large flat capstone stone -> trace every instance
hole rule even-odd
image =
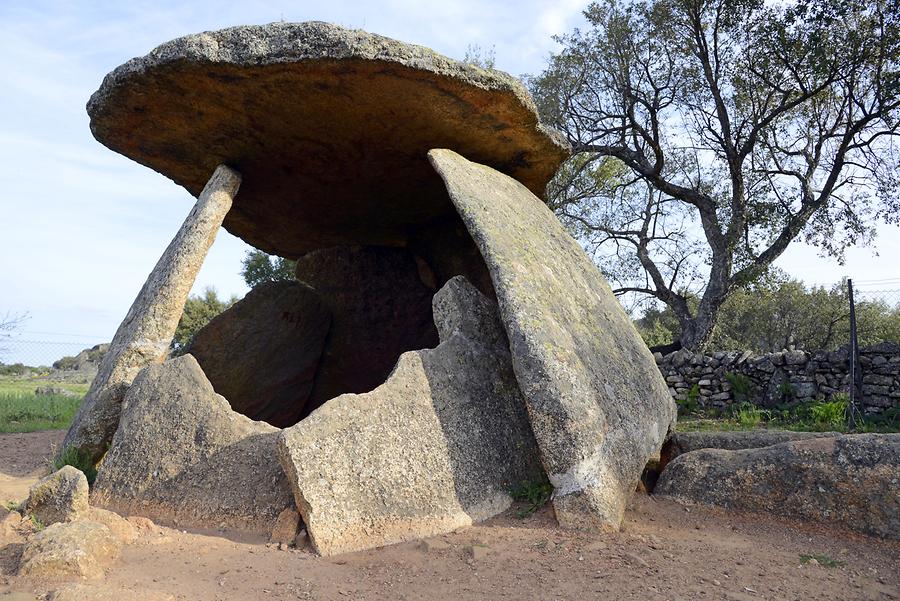
[[[274,453],[278,429],[262,422],[256,422],[231,410],[227,400],[215,392],[195,359],[190,354],[141,370],[126,396],[118,430],[100,467],[91,501],[125,515],[139,515],[163,522],[201,528],[227,527],[268,536],[280,512],[293,506],[292,491]]]
[[[713,505],[731,509],[779,515],[795,519],[833,524],[892,539],[900,539],[900,434],[858,434],[796,440],[759,448],[735,450],[705,449],[688,452],[677,457],[663,470],[654,493],[683,503]]]
[[[264,421],[278,427],[286,427],[299,421],[313,388],[331,322],[331,314],[313,289],[300,282],[277,281],[258,285],[230,308],[217,316],[196,333],[187,350],[197,361],[216,391],[227,399],[233,409],[257,421]]]
[[[502,320],[509,338],[514,372],[523,393],[544,466],[555,489],[553,500],[558,520],[564,527],[619,528],[626,503],[650,457],[656,456],[676,416],[676,408],[652,356],[597,268],[543,202],[521,183],[489,167],[471,162],[453,151],[430,150],[429,159],[444,181],[453,203],[486,262],[497,296]]]
[[[570,150],[561,136],[541,125],[534,105],[522,83],[507,74],[456,61],[423,47],[325,23],[311,22],[244,26],[180,37],[111,71],[87,105],[92,133],[102,144],[169,177],[197,195],[212,169],[223,162],[244,175],[244,184],[224,225],[229,231],[266,252],[294,258],[310,250],[348,244],[404,246],[417,228],[454,213],[440,182],[426,162],[429,148],[450,147],[515,177],[539,194]]]
[[[353,551],[451,531],[500,513],[511,505],[509,490],[519,482],[544,478],[523,402],[512,370],[508,345],[494,304],[461,277],[452,278],[434,297],[434,317],[441,339],[437,348],[404,353],[386,382],[368,394],[346,394],[331,400],[295,426],[281,432],[277,452],[292,484],[296,501],[316,552],[326,555]]]

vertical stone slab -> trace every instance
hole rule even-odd
[[[648,459],[657,454],[677,412],[653,358],[595,265],[564,229],[550,210],[521,183],[488,167],[471,162],[450,150],[430,150],[429,160],[444,181],[453,202],[487,264],[500,306],[500,312],[509,340],[515,374],[521,388],[546,471],[555,489],[553,501],[558,520],[563,527],[618,529],[626,504]]]
[[[486,298],[461,276],[451,278],[434,297],[434,319],[441,341],[436,348],[403,353],[385,384],[366,394],[344,394],[327,402],[302,421],[280,433],[277,448],[280,462],[291,483],[297,505],[316,551],[323,555],[332,555],[445,533],[494,516],[511,506],[510,489],[518,483],[543,479],[538,452],[512,368],[508,346],[494,302]]]
[[[137,373],[144,367],[164,360],[193,283],[219,228],[230,208],[241,181],[240,174],[221,164],[215,171],[180,229],[154,268],[118,329],[61,448],[74,447],[86,452],[97,462],[109,445],[117,427],[122,399]]]

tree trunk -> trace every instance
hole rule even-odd
[[[680,344],[683,348],[696,352],[700,352],[704,351],[710,340],[715,327],[718,313],[716,309],[706,308],[702,304],[696,315],[686,320],[681,320],[681,333],[679,339]]]

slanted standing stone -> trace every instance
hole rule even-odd
[[[326,403],[303,421],[281,433],[278,446],[279,458],[292,483],[295,497],[315,550],[326,556],[444,533],[496,515],[510,506],[509,488],[524,480],[532,481],[543,477],[523,402],[511,368],[508,346],[494,305],[462,277],[452,278],[434,297],[434,318],[441,342],[435,349],[404,352],[386,383],[367,394],[344,394]]]
[[[118,329],[65,439],[62,449],[74,447],[86,452],[97,462],[106,450],[118,425],[121,403],[132,380],[144,366],[162,362],[165,358],[189,293],[207,253],[225,216],[229,210],[241,181],[240,174],[221,164],[213,174],[181,228],[154,268]]]
[[[649,459],[657,454],[677,412],[652,356],[599,271],[544,204],[518,181],[448,150],[430,150],[429,160],[444,180],[452,200],[488,266],[500,306],[500,314],[508,334],[515,374],[524,396],[545,469],[555,489],[553,500],[558,521],[565,527],[619,528],[626,503]]]

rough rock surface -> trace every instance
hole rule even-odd
[[[87,510],[76,515],[75,519],[82,521],[89,521],[98,523],[107,527],[111,533],[120,539],[124,544],[128,544],[134,541],[136,534],[135,529],[129,521],[117,514],[111,511],[96,507],[89,507]]]
[[[351,246],[312,252],[297,260],[296,277],[313,288],[333,318],[304,416],[328,400],[345,393],[369,392],[384,382],[402,352],[437,346],[438,338],[433,322],[431,305],[434,292],[422,280],[414,256],[405,249]]]
[[[149,366],[139,374],[127,395],[120,425],[110,449],[101,465],[92,495],[94,503],[125,515],[133,514],[179,525],[208,528],[227,527],[268,535],[278,514],[293,503],[290,488],[275,455],[277,429],[232,411],[226,399],[215,393],[193,356],[185,355],[160,365]]]
[[[298,534],[300,523],[300,515],[293,506],[282,511],[278,516],[273,527],[269,538],[270,542],[282,544],[293,544]]]
[[[71,447],[81,449],[97,461],[106,450],[118,425],[122,399],[135,376],[145,366],[162,362],[165,358],[189,293],[205,257],[225,216],[228,212],[241,181],[240,175],[226,166],[210,167],[212,175],[191,212],[157,263],[119,327],[65,438],[61,451]]]
[[[265,421],[278,427],[293,425],[299,420],[311,392],[331,320],[330,313],[310,287],[298,282],[279,281],[261,284],[197,332],[187,351],[197,360],[216,392],[226,398],[234,410],[258,421]]]
[[[99,578],[103,575],[105,568],[117,560],[121,550],[122,543],[105,525],[84,520],[64,523],[55,523],[35,534],[26,543],[20,562],[19,575],[54,579],[72,577]]]
[[[797,519],[839,524],[852,529],[893,539],[900,538],[900,434],[860,434],[793,441],[755,449],[733,450],[703,449],[680,455],[663,470],[654,493],[682,502],[722,506],[729,509],[771,513]]]
[[[246,180],[224,227],[264,251],[294,258],[310,250],[345,244],[404,245],[411,228],[454,213],[439,182],[427,164],[426,154],[429,148],[449,147],[509,174],[540,194],[569,150],[562,137],[541,126],[534,105],[522,83],[505,73],[480,68],[441,56],[430,49],[320,22],[244,26],[186,36],[161,45],[146,56],[133,59],[110,73],[88,104],[92,133],[102,144],[160,172],[197,195],[214,166],[228,163],[243,174]]]
[[[759,448],[790,441],[840,436],[839,432],[799,432],[780,430],[766,430],[761,429],[748,431],[712,431],[680,432],[676,433],[667,440],[664,453],[668,461],[682,454],[701,449],[719,449],[734,450]]]
[[[434,298],[434,314],[441,341],[437,348],[404,353],[386,383],[369,393],[336,397],[296,425],[283,431],[278,444],[279,457],[291,480],[297,503],[315,549],[326,556],[447,532],[497,514],[510,506],[509,488],[518,482],[542,477],[533,437],[510,363],[508,346],[494,305],[460,276],[447,283]]]
[[[677,412],[653,358],[597,268],[564,229],[549,209],[522,184],[488,167],[471,162],[450,150],[431,150],[428,157],[445,182],[453,202],[484,257],[497,294],[502,319],[509,339],[515,373],[525,399],[545,469],[555,489],[553,500],[557,517],[563,527],[619,528],[625,505],[649,459],[657,454]]]
[[[89,505],[89,485],[84,473],[74,467],[66,465],[59,470],[45,477],[31,487],[28,498],[23,505],[22,510],[25,514],[32,515],[45,526],[59,522],[65,522],[75,518],[77,514],[85,512]]]

